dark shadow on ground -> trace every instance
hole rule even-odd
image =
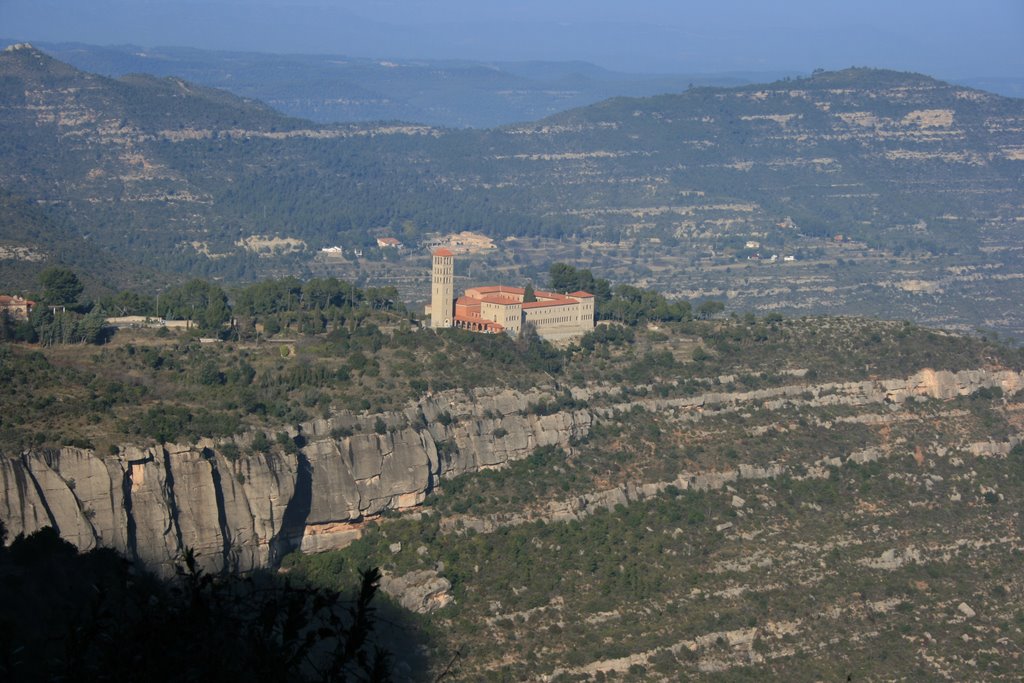
[[[378,573],[371,569],[348,594],[304,586],[274,572],[258,572],[245,576],[204,574],[189,552],[182,560],[178,578],[162,580],[107,548],[80,553],[50,528],[16,538],[8,548],[3,545],[4,530],[0,522],[0,680],[12,682],[65,680],[148,681],[264,681],[270,682],[420,680],[430,668],[422,635],[404,612],[375,599]]]

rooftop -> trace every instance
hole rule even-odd
[[[518,299],[506,296],[494,295],[486,295],[488,296],[483,296],[476,299],[478,301],[492,304],[503,305],[516,305],[520,302]]]
[[[563,294],[552,292],[537,290],[534,295],[540,299],[548,299],[562,301],[566,301],[570,298]]]
[[[35,305],[35,301],[28,300],[18,295],[0,295],[0,304],[5,306],[10,305]]]
[[[467,289],[467,293],[471,291],[481,295],[505,294],[521,296],[525,294],[525,289],[521,288],[499,285],[490,285],[486,286],[478,286]]]
[[[531,309],[569,305],[572,305],[578,302],[567,299],[562,300],[550,301],[542,301],[523,303],[522,308],[527,309]]]

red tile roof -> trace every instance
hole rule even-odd
[[[537,302],[521,303],[526,290],[522,288],[497,285],[470,287],[465,290],[465,296],[461,298],[470,301],[506,306],[521,304],[523,308],[531,309],[552,306],[570,305],[578,303],[579,299],[594,298],[591,294],[582,291],[576,292],[571,296],[559,293],[537,290],[535,294],[537,298]]]
[[[525,289],[521,288],[498,285],[493,285],[489,286],[479,286],[466,289],[467,293],[471,291],[480,295],[497,294],[505,294],[517,296],[521,296],[525,294]]]
[[[561,300],[557,301],[543,301],[531,302],[522,304],[523,309],[530,309],[571,305],[575,305],[577,302],[570,300]]]
[[[442,257],[449,257],[454,256],[454,253],[450,250],[446,248],[439,248],[432,253],[433,256]]]
[[[508,306],[511,305],[518,305],[519,302],[515,299],[509,297],[495,296],[484,296],[475,300],[482,302],[498,305]]]

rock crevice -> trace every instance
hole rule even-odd
[[[297,426],[293,435],[303,434],[305,444],[292,454],[280,448],[268,453],[250,452],[234,461],[225,457],[216,442],[204,438],[195,444],[166,444],[148,447],[124,446],[117,455],[104,456],[90,450],[70,447],[0,458],[0,514],[12,536],[51,526],[82,550],[107,545],[163,573],[170,573],[186,548],[192,548],[206,571],[244,570],[273,565],[291,549],[318,551],[343,546],[359,535],[358,522],[387,510],[419,506],[442,479],[524,458],[538,445],[569,446],[570,440],[587,435],[593,418],[586,410],[542,416],[528,414],[529,405],[551,395],[539,390],[525,393],[509,391],[480,392],[475,396],[450,391],[427,398],[401,412],[370,416],[347,413]],[[374,431],[378,416],[388,427],[384,434]],[[253,437],[244,434],[236,440],[244,448]]]
[[[275,565],[282,555],[296,547],[311,552],[341,547],[360,535],[359,522],[383,512],[419,506],[441,480],[523,459],[539,446],[555,445],[566,448],[589,433],[594,420],[632,403],[605,409],[574,409],[541,416],[530,408],[555,397],[542,389],[525,392],[478,389],[472,393],[449,391],[426,397],[403,410],[374,416],[344,413],[296,426],[291,436],[302,435],[302,448],[252,452],[252,434],[235,438],[246,454],[232,461],[213,440],[145,447],[125,444],[117,455],[102,455],[90,450],[68,447],[55,451],[35,451],[0,457],[0,515],[12,536],[52,526],[80,549],[109,546],[163,573],[170,573],[185,548],[193,548],[205,570],[244,570]],[[993,386],[1012,393],[1024,387],[1023,374],[1004,370],[972,370],[955,373],[924,370],[910,377],[843,384],[795,385],[761,390],[639,402],[649,410],[733,410],[750,401],[853,405],[898,403],[918,397],[947,399]],[[656,494],[664,485],[639,484],[564,503],[550,512],[553,519],[578,517],[584,510]],[[694,488],[716,488],[715,474],[701,473],[683,483]]]

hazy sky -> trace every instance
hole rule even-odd
[[[617,70],[679,72],[811,70],[859,65],[914,70],[945,78],[1024,75],[1024,0],[711,0],[699,2],[673,0],[301,0],[0,0],[0,38],[56,42],[73,41],[100,44],[172,45],[231,50],[342,54],[354,56],[406,58],[461,58],[482,60],[583,59]]]

